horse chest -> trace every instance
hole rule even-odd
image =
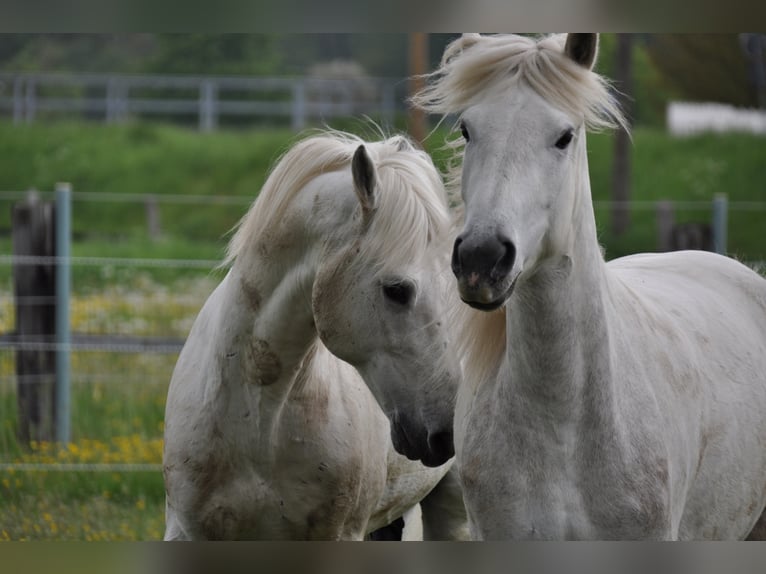
[[[215,484],[206,490],[204,498],[199,500],[196,520],[204,539],[305,539],[312,540],[354,539],[363,536],[374,497],[380,493],[384,477],[370,476],[361,469],[358,457],[353,459],[307,454],[306,445],[297,440],[291,448],[280,448],[279,455],[266,465],[255,456],[248,461],[244,454],[237,457],[241,462],[225,474],[217,472]],[[369,488],[363,491],[362,484]]]
[[[667,460],[650,457],[631,458],[619,451],[620,446],[604,438],[609,433],[598,433],[585,437],[576,423],[555,423],[529,419],[519,412],[503,411],[496,396],[489,395],[475,400],[467,416],[457,462],[474,534],[482,539],[599,539],[664,538],[669,530]]]

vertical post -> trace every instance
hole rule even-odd
[[[36,96],[36,87],[34,78],[31,77],[27,78],[24,102],[24,118],[26,123],[30,123],[34,120],[36,108],[36,104],[35,100]]]
[[[117,80],[113,77],[107,79],[106,90],[106,94],[105,119],[106,123],[113,123],[117,120],[118,114],[118,108],[117,95],[118,89],[116,84]]]
[[[155,241],[159,239],[161,234],[161,229],[159,208],[156,196],[152,195],[148,195],[145,201],[145,208],[146,212],[148,233],[152,241]]]
[[[43,202],[35,192],[31,191],[26,199],[15,204],[12,209],[12,232],[14,257],[13,276],[15,307],[15,331],[17,343],[15,354],[15,367],[17,379],[17,406],[18,412],[17,437],[20,444],[27,445],[32,441],[53,441],[55,436],[55,352],[50,346],[55,336],[55,265],[49,260],[55,256],[55,226],[54,205],[50,202]]]
[[[300,79],[296,79],[293,84],[292,128],[297,131],[302,129],[305,127],[306,119],[306,93],[304,80]]]
[[[67,183],[57,183],[56,188],[56,297],[56,405],[57,419],[56,438],[59,443],[64,444],[70,442],[70,322],[69,309],[71,278],[70,273],[71,225],[71,185]]]
[[[764,65],[763,53],[766,48],[766,35],[760,34],[756,34],[755,47],[753,53],[753,62],[758,104],[761,109],[766,109],[766,69]]]
[[[16,76],[14,79],[13,88],[13,123],[17,124],[21,123],[24,117],[24,98],[23,94],[24,86],[24,78],[20,76]]]
[[[385,82],[382,88],[381,103],[381,108],[383,123],[383,127],[393,128],[395,120],[395,101],[394,88],[393,84],[389,82]]]
[[[630,188],[631,160],[630,138],[626,130],[620,128],[614,134],[614,150],[612,172],[612,197],[613,201],[612,224],[612,230],[615,236],[623,234],[628,228],[630,221],[629,201],[631,193]],[[615,82],[619,91],[619,100],[626,117],[630,117],[630,96],[633,92],[633,77],[632,66],[633,38],[631,34],[621,33],[617,35],[617,43],[615,77]]]
[[[200,131],[208,132],[214,130],[217,126],[216,94],[217,90],[213,81],[209,80],[204,80],[200,86],[199,115],[199,127]]]
[[[409,33],[409,73],[411,77],[410,84],[410,95],[413,95],[425,87],[423,76],[428,70],[428,34],[424,33]],[[411,106],[409,117],[409,133],[414,140],[422,144],[426,136],[426,116],[423,110]]]
[[[657,246],[659,252],[666,252],[672,250],[672,237],[674,222],[674,215],[673,204],[671,201],[663,200],[657,202],[656,207],[657,237]]]
[[[713,234],[713,248],[716,253],[726,255],[727,251],[727,239],[728,231],[727,227],[728,219],[728,201],[726,193],[715,193],[713,200],[713,220],[712,224]]]

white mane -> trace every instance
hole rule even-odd
[[[576,63],[564,54],[566,34],[552,35],[535,38],[513,35],[482,36],[477,34],[468,34],[454,41],[446,49],[439,69],[425,77],[430,84],[412,99],[414,104],[430,112],[445,114],[460,113],[491,91],[511,91],[517,83],[523,83],[531,87],[546,101],[575,117],[580,117],[590,130],[627,125],[618,104],[610,91],[607,79]]]
[[[354,153],[360,144],[364,144],[376,168],[379,195],[377,206],[360,248],[368,253],[361,255],[376,259],[381,269],[400,267],[402,262],[413,261],[424,255],[431,241],[440,241],[447,237],[450,221],[441,176],[426,153],[415,148],[406,137],[399,135],[377,142],[369,143],[354,135],[336,131],[325,131],[302,140],[285,153],[276,164],[249,211],[239,223],[228,247],[224,265],[232,263],[245,247],[253,241],[273,222],[278,222],[292,200],[312,179],[327,173],[345,171],[351,176],[350,164]]]

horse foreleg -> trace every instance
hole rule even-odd
[[[166,525],[164,537],[164,541],[186,541],[191,539],[182,528],[175,514],[168,506],[166,501]]]
[[[368,539],[372,541],[398,541],[402,540],[402,531],[403,533],[405,523],[403,518],[399,517],[388,525],[373,531],[368,535]]]
[[[423,540],[470,540],[467,516],[464,504],[462,490],[458,481],[456,468],[454,464],[451,469],[421,502],[423,529]]]
[[[760,517],[757,521],[745,540],[761,541],[766,540],[766,510],[764,510]]]

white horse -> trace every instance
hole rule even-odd
[[[766,280],[733,259],[702,252],[633,255],[605,263],[597,238],[587,164],[585,129],[625,123],[604,79],[592,71],[599,39],[594,33],[529,38],[512,35],[482,36],[471,34],[453,42],[416,103],[433,112],[460,115],[464,228],[454,243],[452,264],[462,300],[482,313],[462,306],[470,316],[462,337],[468,344],[463,386],[458,394],[455,423],[457,462],[473,537],[489,539],[734,539],[747,537],[766,505]]]
[[[449,263],[443,252],[450,220],[441,178],[428,156],[400,136],[367,145],[353,136],[331,132],[297,142],[279,161],[230,242],[227,261],[232,268],[204,305],[175,366],[167,397],[163,464],[166,489],[166,539],[359,539],[394,520],[422,500],[448,472],[453,454],[452,425],[459,366],[441,319],[449,284]],[[462,498],[448,480],[435,491],[436,501],[422,501],[425,537],[462,537],[459,513],[466,524]]]

